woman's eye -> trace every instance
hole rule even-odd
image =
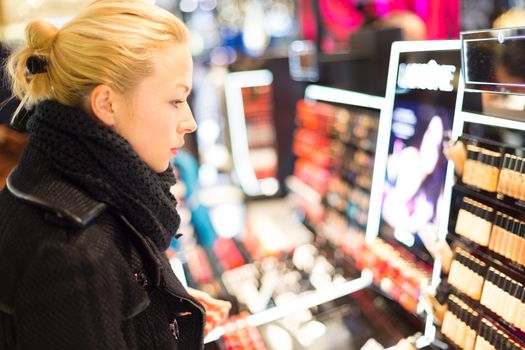
[[[184,103],[186,101],[182,100],[173,100],[175,101],[171,101],[171,104],[176,108],[178,108],[180,104]]]

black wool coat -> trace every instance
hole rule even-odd
[[[205,314],[202,305],[189,295],[173,273],[164,254],[158,250],[149,238],[139,232],[123,217],[106,205],[98,202],[52,167],[43,154],[29,145],[18,166],[8,179],[8,184],[0,194],[0,349],[182,349],[202,349]]]

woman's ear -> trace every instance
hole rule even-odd
[[[115,91],[109,86],[104,84],[100,84],[94,88],[90,94],[89,99],[89,108],[92,114],[99,120],[106,125],[111,127],[114,126],[116,121],[115,116],[115,110],[114,105],[116,101],[117,95]]]

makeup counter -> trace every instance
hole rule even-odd
[[[524,82],[496,80],[497,51],[523,44],[523,29],[463,33],[461,40],[393,43],[384,97],[305,82],[304,96],[294,102],[294,127],[290,142],[294,160],[293,173],[281,183],[278,172],[280,156],[273,107],[279,97],[272,70],[262,70],[228,73],[224,86],[235,183],[197,190],[196,179],[182,180],[176,196],[182,197],[183,236],[177,241],[172,260],[174,269],[191,285],[233,303],[230,320],[207,335],[206,349],[376,349],[406,345],[410,348],[455,349],[525,349],[525,192],[523,183],[525,135]],[[294,72],[289,73],[313,76],[308,65]],[[195,163],[190,172],[199,172]],[[181,174],[189,173],[182,165]]]

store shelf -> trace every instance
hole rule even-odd
[[[517,338],[524,342],[525,342],[525,333],[499,316],[494,312],[479,302],[471,298],[453,286],[449,284],[451,287],[454,295],[459,296],[462,301],[463,301],[473,309],[479,312],[481,316],[486,318],[492,322],[497,325],[508,333],[513,335]]]
[[[369,271],[364,270],[360,277],[325,289],[313,292],[308,292],[285,304],[273,307],[261,312],[251,315],[246,318],[246,323],[251,326],[259,326],[267,324],[298,312],[304,310],[320,305],[356,292],[371,285],[372,281],[372,276]],[[220,326],[211,331],[205,339],[205,343],[216,341],[226,333],[226,326]]]
[[[473,197],[482,201],[487,204],[493,205],[494,207],[504,211],[518,213],[525,210],[525,202],[511,197],[500,194],[488,192],[472,186],[466,185],[461,183],[456,183],[453,188],[458,191],[466,195]]]
[[[448,234],[456,241],[460,242],[471,250],[470,253],[480,259],[491,265],[496,267],[502,270],[507,274],[513,276],[522,282],[523,277],[515,277],[518,276],[525,276],[525,267],[491,250],[487,247],[481,246],[465,237],[453,232]]]

